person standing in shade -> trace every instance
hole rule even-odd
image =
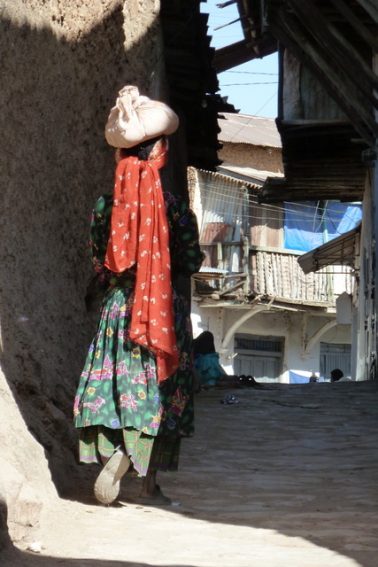
[[[344,374],[341,369],[335,369],[331,371],[331,382],[349,382],[352,380],[349,378],[344,376]]]
[[[313,371],[309,379],[309,383],[316,383],[318,382],[318,378],[316,374]]]
[[[220,364],[219,359],[219,354],[215,351],[214,336],[210,331],[204,331],[193,341],[194,361],[194,367],[200,383],[203,387],[215,386],[222,377],[227,376],[226,372]]]
[[[96,284],[104,293],[97,332],[91,344],[80,379],[74,403],[74,422],[79,432],[79,458],[81,462],[104,465],[94,485],[95,496],[102,504],[111,504],[119,494],[121,477],[131,468],[143,478],[141,497],[144,502],[168,504],[170,499],[163,495],[156,481],[157,472],[163,470],[177,470],[181,437],[193,434],[193,398],[192,337],[189,307],[184,297],[177,291],[176,280],[180,275],[189,276],[199,270],[203,257],[199,247],[196,219],[186,203],[162,189],[159,171],[166,165],[168,154],[167,136],[178,128],[178,117],[167,105],[140,95],[136,86],[126,86],[121,91],[110,113],[105,131],[107,142],[117,149],[114,193],[99,197],[94,209],[91,226],[91,241]]]

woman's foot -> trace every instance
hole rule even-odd
[[[97,500],[103,504],[111,504],[117,497],[120,490],[120,483],[121,479],[127,471],[130,466],[130,461],[126,454],[122,450],[117,450],[107,462],[98,476],[94,486],[94,493]]]
[[[141,492],[139,499],[140,503],[159,506],[160,505],[171,505],[171,499],[164,495],[161,490],[159,485],[156,484],[156,477],[157,471],[149,471],[144,479]]]
[[[152,493],[143,493],[143,490],[137,501],[141,504],[153,506],[170,506],[172,503],[171,499],[163,494],[161,490],[159,485],[155,485],[155,487]]]
[[[148,470],[147,474],[146,475],[143,480],[141,493],[139,497],[147,498],[152,497],[155,491],[157,485],[156,483],[156,479],[157,471],[155,470]]]

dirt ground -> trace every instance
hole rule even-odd
[[[83,467],[83,483],[74,487],[71,500],[62,500],[45,510],[38,533],[34,534],[35,544],[41,546],[41,553],[28,552],[25,544],[0,558],[1,567],[148,567],[152,566],[189,567],[376,567],[378,561],[378,383],[351,383],[295,385],[266,385],[260,389],[249,388],[232,390],[241,403],[226,406],[220,402],[228,390],[212,390],[198,394],[196,400],[196,436],[184,441],[179,473],[162,474],[159,479],[163,489],[174,501],[168,508],[148,508],[133,501],[140,487],[140,479],[125,478],[119,503],[110,507],[97,506],[91,494],[94,467]]]

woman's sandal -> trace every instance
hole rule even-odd
[[[130,467],[130,461],[127,455],[122,450],[117,450],[103,467],[95,482],[94,491],[95,496],[98,501],[103,504],[111,504],[117,497],[120,490],[120,483],[121,479]]]

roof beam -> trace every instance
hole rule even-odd
[[[336,30],[332,30],[330,24],[312,0],[308,0],[304,5],[303,0],[289,0],[290,5],[299,18],[305,25],[307,29],[317,44],[317,49],[330,59],[330,64],[333,59],[337,67],[344,72],[344,78],[348,79],[364,96],[368,101],[376,107],[378,107],[378,101],[372,91],[372,80],[378,88],[377,78],[370,68],[368,72],[366,69],[367,65],[359,55],[357,55],[354,47],[341,40],[340,33]],[[354,66],[352,60],[356,63]]]
[[[367,42],[372,48],[378,51],[378,39],[375,35],[371,33],[369,28],[364,25],[352,10],[345,2],[345,0],[330,0],[333,5],[334,5],[347,21],[357,32],[363,40]]]
[[[364,8],[370,15],[374,22],[378,22],[378,8],[376,2],[376,0],[357,0],[358,4]]]
[[[357,95],[355,86],[350,79],[340,72],[337,66],[331,64],[330,56],[318,49],[308,36],[306,28],[301,28],[298,22],[282,8],[275,11],[270,23],[272,32],[296,57],[311,69],[331,95],[344,111],[362,137],[371,145],[374,141],[377,134],[372,112],[369,111],[365,102],[361,102],[361,97]]]
[[[236,3],[238,1],[236,0],[230,0],[217,4],[217,7],[222,8],[228,7],[228,6]]]
[[[235,43],[230,45],[216,50],[213,61],[213,65],[218,73],[225,71],[246,62],[257,58],[261,58],[271,54],[277,51],[277,41],[267,38],[256,42],[256,44],[248,43],[244,40]]]
[[[303,184],[294,188],[289,180],[278,178],[278,181],[284,181],[280,183],[275,182],[275,178],[269,178],[263,186],[259,195],[259,203],[282,203],[282,201],[291,201],[296,202],[312,200],[338,200],[341,202],[361,201],[363,197],[363,184],[358,188],[346,191],[345,187],[340,187],[338,190],[333,187],[323,188],[319,182],[318,185],[309,186],[307,179],[303,179]]]
[[[336,27],[332,24],[330,24],[330,30],[333,35],[345,49],[348,53],[351,61],[352,59],[355,65],[360,71],[362,75],[365,74],[365,81],[370,82],[372,87],[378,89],[378,76],[374,72],[371,65],[369,66],[365,60],[360,54],[349,42]],[[376,103],[374,104],[377,105],[378,99],[375,99]],[[366,91],[370,94],[371,92],[370,90]],[[362,92],[364,90],[361,88]]]

